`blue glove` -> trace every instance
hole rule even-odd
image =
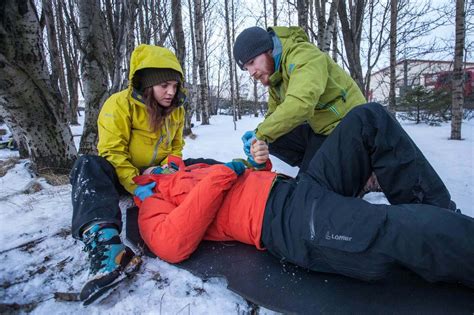
[[[250,149],[253,141],[257,139],[256,138],[255,131],[248,131],[246,132],[245,132],[241,139],[242,139],[244,152],[245,152],[246,156],[251,157]]]
[[[246,168],[243,162],[237,161],[231,161],[233,162],[228,162],[224,164],[226,166],[234,171],[237,175],[238,176],[242,175],[245,171]]]
[[[140,185],[135,189],[134,194],[136,196],[142,201],[146,198],[152,195],[153,193],[152,189],[156,186],[156,182],[152,182],[146,185]]]

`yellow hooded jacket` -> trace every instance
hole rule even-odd
[[[146,105],[142,101],[142,97],[132,84],[134,75],[138,70],[146,68],[168,68],[178,71],[183,79],[183,71],[175,55],[169,50],[162,47],[142,44],[135,48],[131,56],[128,88],[110,96],[104,104],[98,118],[98,131],[99,135],[98,148],[98,153],[113,165],[120,182],[125,189],[132,194],[137,186],[132,179],[140,174],[140,170],[156,165],[163,165],[167,163],[167,157],[171,154],[181,157],[184,145],[183,132],[185,111],[183,106],[178,106],[164,121],[161,127],[157,132],[153,132],[149,124]],[[179,99],[177,104],[181,105],[185,100],[185,92],[182,88],[177,92]]]

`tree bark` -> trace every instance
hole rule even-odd
[[[397,4],[397,0],[391,0],[391,4],[390,31],[390,77],[388,111],[394,114],[396,110],[396,95],[395,91],[396,87],[396,60],[397,38],[397,17],[398,13]]]
[[[364,89],[363,78],[360,57],[360,50],[362,29],[366,0],[355,0],[354,5],[349,8],[349,17],[347,13],[346,1],[339,1],[338,10],[341,26],[346,54],[350,73],[352,77],[358,85],[362,92]],[[351,0],[350,4],[352,4]]]
[[[298,25],[303,28],[303,29],[307,34],[308,32],[308,0],[297,0],[296,3],[298,19]]]
[[[127,74],[124,79],[124,86],[128,84],[128,77],[130,62],[131,55],[135,46],[135,27],[137,16],[138,0],[130,0],[127,6],[127,11],[128,9],[127,15],[129,18],[127,22],[128,26],[128,31],[126,35],[127,36],[126,45],[125,61],[124,61],[126,69],[125,70],[125,74]]]
[[[63,101],[53,90],[43,49],[43,39],[38,16],[35,8],[30,1],[25,0],[21,1],[5,0],[0,5],[0,96],[0,114],[5,120],[17,139],[26,147],[29,157],[35,165],[38,171],[45,169],[52,169],[61,173],[68,173],[77,155],[70,129],[65,118]]]
[[[465,42],[465,0],[456,0],[456,17],[455,21],[456,25],[454,62],[453,71],[452,92],[452,109],[451,132],[451,139],[456,140],[461,140],[461,132],[464,97],[463,93],[464,81],[463,57]]]
[[[185,37],[183,29],[182,12],[182,7],[181,0],[172,0],[171,3],[172,21],[173,31],[175,39],[176,45],[176,55],[181,65],[183,72],[183,77],[186,78],[186,65],[185,61],[186,57],[186,48]],[[185,121],[183,133],[185,136],[192,134],[191,123],[192,112],[190,106],[191,106],[190,102],[186,102],[185,107]]]
[[[101,106],[109,96],[108,86],[109,76],[108,78],[106,50],[104,43],[110,40],[109,36],[104,36],[104,29],[106,21],[103,17],[99,2],[95,0],[83,0],[78,3],[79,7],[80,31],[82,54],[82,74],[84,91],[85,109],[84,127],[80,145],[79,152],[83,154],[97,154],[97,148],[98,135],[97,126],[97,119]]]
[[[240,86],[238,74],[236,67],[233,67],[235,79],[235,102],[236,118],[239,120],[243,119],[242,118],[242,102],[240,92]],[[231,18],[230,16],[232,39],[232,43],[236,42],[235,41],[235,11],[234,0],[231,0],[231,8],[230,6],[231,14]]]
[[[171,3],[173,32],[175,37],[176,45],[176,55],[179,61],[184,73],[186,73],[185,61],[186,55],[186,48],[185,37],[183,29],[182,14],[182,7],[181,0],[172,0]]]
[[[191,40],[192,56],[192,62],[191,60],[192,68],[192,84],[191,95],[192,103],[191,107],[194,111],[196,115],[196,121],[200,121],[201,117],[200,112],[201,112],[200,105],[198,90],[198,77],[197,79],[198,71],[198,64],[196,50],[196,38],[194,30],[195,29],[193,20],[192,7],[191,0],[188,0],[189,15],[190,29]]]
[[[278,14],[277,7],[278,5],[277,0],[272,0],[272,5],[273,11],[272,9],[273,17],[273,25],[276,26],[278,25]]]
[[[336,63],[337,61],[337,57],[339,52],[338,45],[338,27],[337,18],[334,24],[334,27],[332,43],[332,58]]]
[[[367,22],[368,26],[366,26],[367,40],[366,65],[366,69],[364,77],[364,94],[369,101],[372,96],[371,85],[372,71],[380,58],[381,54],[385,52],[385,48],[389,42],[389,38],[386,31],[388,27],[390,10],[390,0],[385,0],[387,5],[379,5],[382,3],[378,0],[369,0],[368,7],[366,11],[367,17]]]
[[[331,45],[331,41],[333,40],[336,29],[338,8],[339,4],[339,0],[333,0],[330,6],[329,14],[326,13],[326,8],[327,0],[316,0],[315,5],[316,16],[318,24],[318,36],[317,40],[318,44],[318,48],[322,51],[329,52]],[[326,16],[328,16],[327,22],[326,20]]]
[[[234,130],[236,130],[236,119],[237,121],[235,104],[234,87],[234,82],[233,78],[234,78],[233,72],[235,67],[234,66],[232,54],[231,32],[230,25],[229,2],[229,0],[225,0],[225,16],[226,32],[227,54],[228,55],[229,73],[230,95],[231,106],[233,110],[233,114]]]
[[[54,16],[52,3],[51,0],[48,1],[44,0],[42,2],[43,13],[45,18],[45,24],[47,32],[47,37],[49,52],[51,71],[51,82],[52,86],[56,93],[59,93],[59,97],[63,99],[63,103],[65,106],[64,111],[69,112],[68,103],[66,102],[67,98],[66,86],[64,69],[63,68],[61,55],[59,49],[57,32],[57,28],[55,24],[55,20]]]
[[[336,26],[337,22],[337,11],[339,3],[339,0],[333,0],[330,7],[329,17],[325,28],[325,32],[323,33],[322,44],[322,50],[326,52],[329,52],[331,44],[331,42],[334,38],[334,36],[337,40]]]
[[[71,125],[79,125],[78,118],[79,92],[78,88],[79,82],[79,78],[77,58],[78,53],[73,41],[70,36],[72,25],[67,29],[64,22],[65,10],[67,10],[62,1],[57,1],[57,23],[59,42],[64,60],[65,75],[67,84],[67,93],[63,97],[68,104],[68,111],[66,114]]]
[[[135,9],[133,1],[128,2],[117,3],[112,13],[114,17],[111,24],[114,25],[114,32],[111,34],[113,38],[113,46],[108,57],[108,64],[110,64],[109,72],[111,75],[112,84],[110,90],[113,93],[117,92],[125,88],[124,83],[124,74],[128,72],[123,68],[127,67],[124,62],[127,51],[127,46],[128,33],[133,31],[133,28],[128,21],[133,18],[133,12]]]
[[[254,103],[253,113],[254,111],[254,117],[258,117],[259,102],[258,91],[258,87],[257,82],[256,80],[252,80],[253,81],[253,85]]]
[[[203,40],[204,36],[203,32],[203,16],[204,14],[202,6],[201,0],[194,0],[194,10],[196,29],[196,51],[198,59],[199,77],[200,87],[199,85],[201,99],[200,99],[202,111],[202,125],[209,125],[209,106],[208,87],[206,74],[204,45]]]

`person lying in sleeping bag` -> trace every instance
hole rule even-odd
[[[380,104],[371,103],[354,108],[338,125],[312,159],[307,170],[300,173],[296,179],[272,172],[269,159],[258,171],[238,161],[217,165],[199,164],[187,167],[182,164],[179,171],[171,174],[145,175],[134,178],[138,185],[154,182],[153,195],[138,202],[140,234],[150,250],[160,258],[171,263],[178,263],[190,257],[202,240],[221,241],[233,240],[253,245],[258,249],[267,250],[278,258],[315,271],[334,273],[369,281],[383,278],[396,263],[402,265],[430,281],[460,282],[474,288],[474,219],[459,213],[442,181],[418,148],[397,122]],[[391,205],[372,204],[356,196],[373,171],[377,175],[380,185]]]

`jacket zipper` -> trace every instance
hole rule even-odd
[[[161,143],[163,139],[163,135],[161,135],[156,144],[154,150],[153,155],[151,160],[150,165],[154,165],[156,157],[158,153],[158,148]]]
[[[169,129],[168,122],[168,118],[165,118],[165,129],[167,136],[168,140],[167,145],[169,148],[170,144],[170,138]]]

